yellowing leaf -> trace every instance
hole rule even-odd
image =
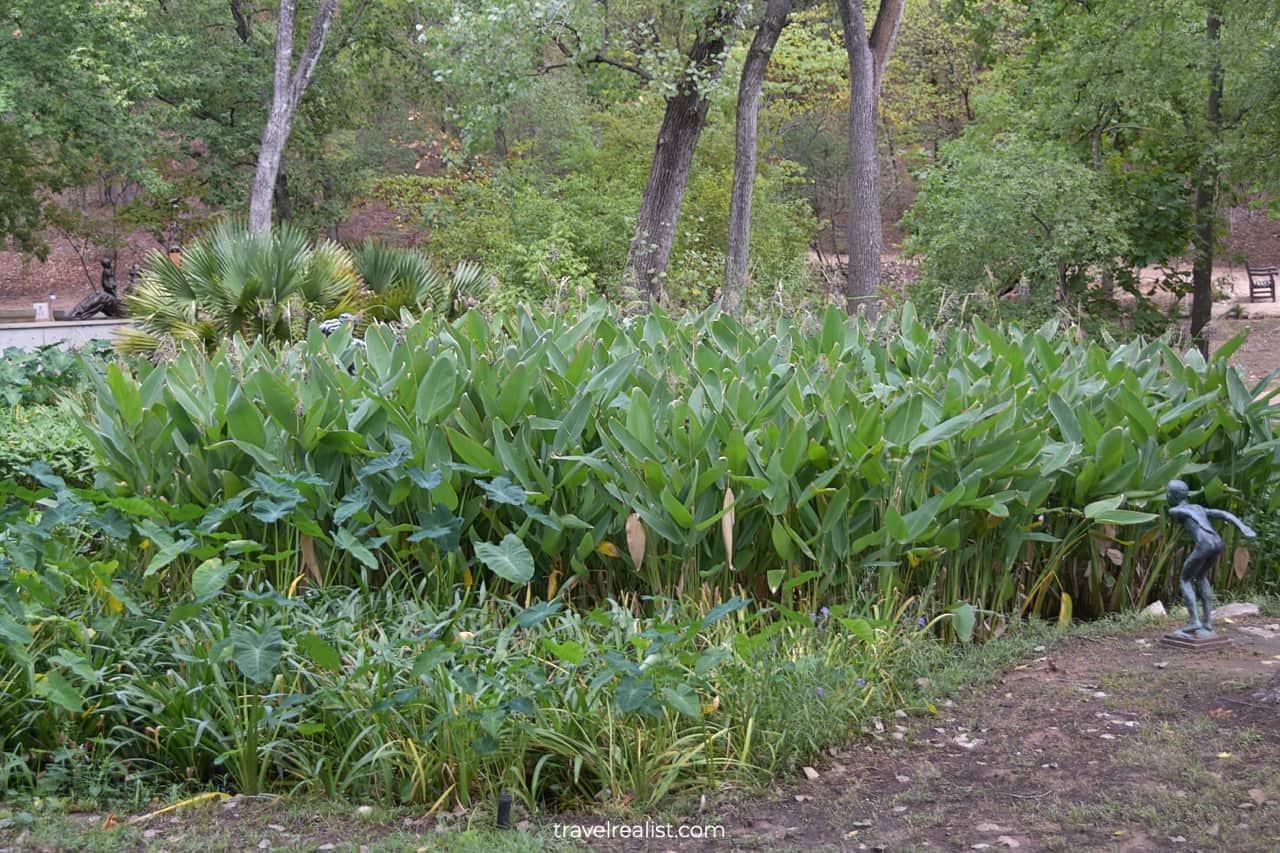
[[[712,714],[720,708],[721,701],[719,696],[715,696],[711,701],[703,705],[703,714]]]
[[[305,572],[311,575],[318,585],[322,585],[322,578],[319,561],[316,554],[313,537],[303,534],[299,538],[299,552],[301,565]]]
[[[626,521],[625,528],[629,553],[637,570],[641,567],[646,549],[646,537],[645,530],[638,513],[632,512]]]
[[[1234,552],[1233,557],[1233,570],[1237,579],[1243,579],[1247,571],[1249,564],[1249,553],[1247,549],[1243,547],[1237,547]]]
[[[621,556],[620,550],[611,542],[607,540],[603,540],[596,546],[595,551],[604,556],[612,558],[617,558]]]

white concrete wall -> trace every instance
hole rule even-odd
[[[130,325],[130,320],[114,319],[61,322],[32,322],[0,324],[0,350],[10,347],[32,350],[45,345],[56,344],[66,347],[76,347],[92,340],[111,340],[117,329]]]

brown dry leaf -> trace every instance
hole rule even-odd
[[[1123,552],[1115,548],[1108,548],[1105,553],[1107,558],[1115,565],[1119,566],[1123,564],[1124,557]]]
[[[734,507],[735,497],[732,488],[726,488],[723,505],[728,511],[721,517],[721,529],[725,547],[728,569],[733,572],[733,531],[736,514]]]
[[[633,512],[628,518],[625,525],[625,529],[629,553],[637,570],[641,567],[646,549],[646,537],[645,530],[638,513]]]
[[[1208,714],[1211,718],[1219,719],[1220,718],[1230,718],[1235,714],[1232,710],[1221,707],[1217,707],[1209,711]]]
[[[1237,547],[1234,552],[1232,561],[1234,573],[1237,579],[1243,579],[1247,571],[1249,563],[1249,553],[1247,549],[1243,547]]]
[[[318,585],[322,585],[322,579],[319,562],[315,550],[313,537],[301,533],[299,537],[299,548],[300,560],[304,571],[312,577]]]
[[[118,818],[116,814],[112,813],[105,816],[101,823],[101,830],[109,830],[117,827],[118,823]]]

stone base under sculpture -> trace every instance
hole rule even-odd
[[[1195,635],[1190,635],[1177,631],[1162,636],[1159,642],[1163,645],[1195,651],[1203,651],[1226,647],[1232,644],[1231,638],[1216,634],[1211,636]]]

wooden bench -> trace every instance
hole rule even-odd
[[[1250,302],[1257,301],[1259,297],[1265,295],[1272,302],[1276,302],[1276,279],[1280,272],[1276,267],[1255,267],[1246,265],[1249,279]]]

